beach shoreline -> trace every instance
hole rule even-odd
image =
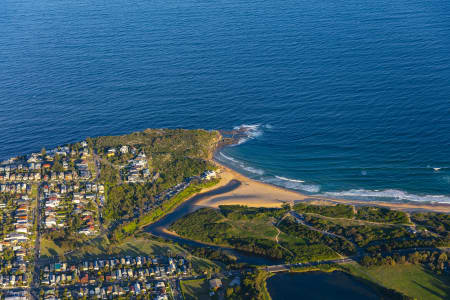
[[[435,212],[450,213],[450,204],[436,203],[402,202],[370,201],[342,199],[338,199],[321,196],[306,195],[296,191],[251,179],[215,160],[214,163],[219,167],[218,172],[221,180],[215,188],[223,186],[232,180],[236,180],[241,182],[241,186],[230,192],[225,193],[208,197],[198,202],[197,205],[207,207],[212,207],[216,208],[220,205],[244,205],[252,207],[280,207],[284,204],[290,204],[300,202],[309,202],[315,204],[329,205],[342,204],[347,204],[357,206],[375,206],[382,207],[409,212],[428,211]]]

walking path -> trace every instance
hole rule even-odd
[[[281,248],[288,252],[292,255],[294,255],[290,250],[284,247],[279,243],[279,239],[278,238],[281,233],[281,232],[275,225],[276,231],[277,229],[277,234],[275,238],[276,242],[280,247]]]
[[[355,243],[347,239],[346,237],[336,234],[326,231],[318,229],[309,225],[305,223],[304,219],[301,215],[294,211],[289,211],[290,215],[295,218],[297,222],[305,226],[314,231],[319,232],[323,234],[331,236],[342,239],[348,242],[354,246],[357,251],[357,255],[361,255],[364,254],[364,250]],[[342,257],[342,255],[338,253],[341,257]]]

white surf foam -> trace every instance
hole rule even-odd
[[[243,169],[249,172],[259,175],[264,175],[264,171],[263,170],[251,167],[243,167]]]
[[[433,169],[433,171],[437,172],[442,171],[445,169],[449,169],[446,167],[432,167],[431,165],[427,165],[426,168]]]
[[[262,176],[266,173],[262,170],[249,166],[242,162],[219,151],[219,155],[215,157],[220,161],[227,163],[236,168],[262,177],[256,178],[258,180],[285,188],[312,193],[318,193],[320,190],[320,186],[311,184],[305,184],[303,180],[286,178],[287,177],[277,176],[274,177],[270,176]]]
[[[239,145],[244,143],[252,139],[254,139],[263,135],[263,131],[261,129],[261,124],[255,124],[251,125],[247,124],[243,124],[235,127],[232,129],[237,130],[242,130],[246,137],[242,138],[238,141],[236,145]]]
[[[227,160],[237,163],[238,163],[240,162],[231,157],[226,155],[222,152],[219,152],[220,156],[221,156]]]
[[[344,198],[342,197],[350,198],[368,200],[375,200],[386,199],[401,200],[421,202],[429,202],[450,203],[450,196],[440,195],[420,195],[412,194],[399,190],[392,189],[380,190],[373,190],[355,189],[350,190],[338,192],[327,192],[322,194],[325,196],[340,198]]]
[[[274,177],[266,177],[262,179],[262,181],[282,187],[300,191],[305,191],[311,193],[317,193],[321,190],[319,185],[309,184],[305,184],[304,181],[295,179],[291,179],[280,176],[276,176]]]
[[[250,173],[252,173],[258,175],[264,175],[264,171],[260,169],[255,168],[250,166],[248,166],[242,162],[229,156],[228,156],[221,152],[219,152],[220,157],[218,157],[219,161],[221,156],[223,158],[226,160],[232,165],[233,165]]]
[[[293,182],[304,183],[304,181],[302,180],[292,179],[280,176],[278,176],[276,175],[275,177],[281,180],[284,180]]]

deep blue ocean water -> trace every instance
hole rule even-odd
[[[171,127],[228,129],[245,124],[253,125],[249,139],[238,146],[225,149],[217,158],[254,178],[310,193],[370,199],[385,197],[401,200],[450,202],[450,2],[445,0],[355,0],[283,1],[253,0],[195,1],[191,0],[77,1],[49,0],[34,1],[4,0],[0,2],[0,159],[83,139],[87,136],[121,134],[150,127]]]

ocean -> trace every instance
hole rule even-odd
[[[32,1],[2,0],[0,7],[0,159],[80,140],[88,136],[123,134],[147,128],[168,127],[223,129],[247,127],[250,135],[238,145],[224,149],[216,155],[218,160],[255,179],[315,195],[373,200],[450,202],[450,2],[442,0],[310,1],[229,0],[215,1],[194,0],[72,1],[50,0]]]

